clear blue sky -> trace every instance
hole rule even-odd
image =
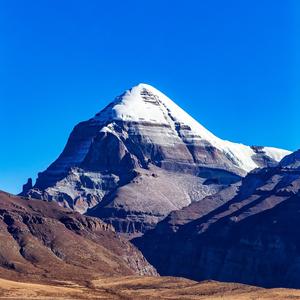
[[[107,1],[45,0],[0,0],[0,189],[18,193],[28,177],[36,178],[37,172],[44,170],[61,152],[72,129],[76,123],[91,117],[125,89],[140,82],[150,83],[164,92],[212,132],[222,138],[247,144],[275,146],[293,150],[300,148],[300,124],[299,120],[300,100],[299,84],[300,80],[299,1],[263,0],[208,0],[148,0],[111,0]]]

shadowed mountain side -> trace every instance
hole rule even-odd
[[[147,232],[144,236],[133,241],[138,246],[145,256],[157,269],[161,275],[181,276],[198,280],[210,279],[239,282],[267,287],[289,287],[300,288],[299,274],[300,270],[300,241],[298,231],[300,224],[300,185],[299,150],[282,160],[278,167],[256,170],[248,174],[243,180],[234,197],[229,200],[224,198],[224,191],[211,197],[215,199],[223,199],[227,201],[209,212],[202,214],[199,208],[200,213],[195,215],[196,207],[201,204],[196,203],[180,211],[172,213],[164,220],[157,225],[156,229]]]

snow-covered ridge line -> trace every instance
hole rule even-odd
[[[214,135],[188,114],[169,98],[157,89],[147,84],[142,83],[127,91],[102,111],[95,116],[95,120],[103,122],[116,120],[136,122],[146,122],[156,124],[167,125],[172,126],[175,130],[176,124],[184,125],[190,128],[190,135],[194,141],[203,140],[207,141],[216,148],[225,153],[234,163],[238,167],[248,172],[259,166],[253,159],[255,151],[249,146],[220,139]],[[264,147],[260,150],[275,161],[279,161],[285,156],[291,153],[290,151],[269,147]]]

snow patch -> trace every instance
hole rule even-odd
[[[272,147],[264,147],[263,150],[266,154],[268,156],[278,162],[284,157],[292,153],[291,152],[291,151],[280,149]]]

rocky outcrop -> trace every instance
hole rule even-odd
[[[26,184],[24,184],[22,190],[24,194],[28,193],[33,187],[33,185],[32,178],[28,178],[28,180]]]
[[[118,97],[93,118],[76,126],[71,134],[65,149],[56,161],[45,171],[40,173],[33,188],[26,187],[21,195],[52,201],[57,201],[60,205],[101,218],[106,222],[113,224],[118,231],[129,234],[140,234],[153,227],[169,213],[215,193],[231,184],[236,182],[250,170],[258,167],[276,165],[279,158],[286,155],[288,151],[263,147],[254,148],[221,140],[208,131],[176,105],[173,101],[151,86],[144,84],[140,84]]]
[[[145,256],[157,269],[161,275],[168,275],[181,276],[198,280],[211,279],[223,281],[239,282],[267,287],[287,287],[300,288],[299,274],[300,270],[300,241],[298,232],[300,216],[300,171],[299,167],[300,155],[300,150],[283,159],[277,167],[259,169],[250,173],[243,179],[240,187],[235,191],[236,186],[231,187],[236,195],[230,200],[225,190],[205,200],[208,204],[212,198],[219,201],[214,210],[206,210],[201,207],[201,202],[195,203],[180,211],[172,213],[153,230],[147,232],[144,236],[133,241],[139,248]]]
[[[67,209],[61,208],[57,204],[38,200],[29,200],[0,192],[0,276],[8,278],[45,279],[85,281],[103,276],[124,275],[157,275],[155,270],[135,247],[117,234],[112,226],[107,224],[96,218],[87,217]]]

